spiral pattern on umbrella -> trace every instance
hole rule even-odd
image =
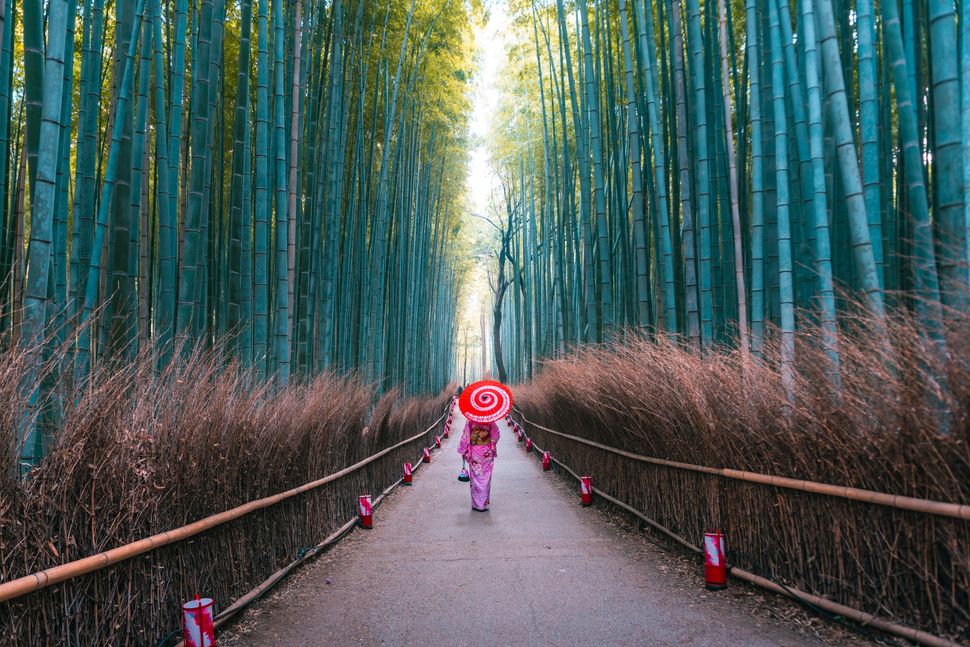
[[[473,422],[488,423],[496,421],[507,415],[512,405],[512,395],[507,386],[495,381],[481,381],[470,385],[463,391],[459,401],[459,407],[465,418]]]

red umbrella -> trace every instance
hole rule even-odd
[[[507,415],[512,405],[512,396],[511,389],[499,382],[486,380],[473,383],[464,389],[459,399],[459,409],[466,419],[474,422],[487,423],[493,422],[501,419]]]

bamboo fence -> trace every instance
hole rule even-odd
[[[715,526],[726,534],[731,575],[760,587],[787,596],[817,609],[924,645],[955,647],[968,641],[966,610],[967,585],[970,567],[964,550],[970,531],[970,506],[727,468],[716,468],[647,456],[539,425],[519,410],[537,457],[549,450],[552,462],[578,481],[580,474],[593,476],[594,494],[631,514],[693,553],[702,552],[690,539]]]
[[[217,469],[217,486],[208,494],[202,481],[195,499],[180,480],[162,490],[128,483],[129,475],[118,471],[122,465],[145,470],[144,458],[127,450],[115,458],[110,451],[123,445],[112,431],[105,440],[89,434],[89,446],[54,450],[49,475],[41,474],[21,491],[0,492],[0,510],[3,553],[0,592],[0,645],[83,644],[152,644],[181,633],[181,604],[198,593],[214,598],[218,606],[239,609],[299,563],[320,551],[334,535],[355,517],[358,494],[383,492],[400,478],[402,463],[414,460],[416,444],[430,445],[449,396],[403,401],[394,393],[379,400],[365,424],[369,395],[316,382],[304,395],[297,393],[260,405],[276,410],[247,422],[235,416],[239,411],[226,407],[232,423],[223,429],[221,418],[208,421],[214,431],[190,451],[197,451],[202,465],[184,465],[184,480]],[[226,491],[251,496],[313,469],[331,473],[268,496],[259,496],[219,512],[220,507],[240,500]],[[277,430],[275,455],[249,447],[274,420],[285,426]],[[154,529],[181,519],[195,520],[161,532]],[[296,409],[292,401],[308,396],[308,403]],[[134,512],[128,510],[125,499],[136,499]],[[70,483],[87,479],[87,486],[72,487]],[[193,431],[184,429],[179,437],[192,437]],[[216,467],[228,459],[230,470]],[[22,515],[16,523],[7,523],[13,515]],[[116,482],[101,482],[98,473]],[[110,419],[101,424],[116,430]]]
[[[895,508],[970,520],[970,506],[966,506],[885,494],[815,482],[790,479],[734,470],[719,470],[703,466],[651,458],[554,430],[532,422],[518,411],[527,426],[569,441],[583,444],[632,460],[705,474],[715,474],[748,482],[783,487],[856,501],[861,501]],[[772,592],[789,597],[808,606],[899,637],[930,647],[960,647],[961,643],[891,621],[855,608],[834,602],[824,596],[809,593],[748,571],[733,564],[728,564],[729,572],[735,577]],[[606,492],[601,488],[593,486],[593,493],[613,505],[631,514],[693,553],[702,554],[702,549],[632,506]],[[578,481],[580,476],[563,461],[551,455],[549,460]],[[536,457],[541,457],[546,449],[534,441],[532,445]]]

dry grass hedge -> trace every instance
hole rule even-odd
[[[0,570],[4,581],[140,539],[325,476],[430,427],[443,411],[449,394],[427,399],[405,399],[391,392],[372,407],[372,391],[353,381],[329,375],[278,392],[267,386],[252,389],[245,373],[223,367],[217,357],[199,355],[158,375],[149,356],[97,376],[83,394],[56,391],[64,420],[48,458],[23,482],[9,470],[0,479]],[[213,597],[223,608],[355,515],[357,494],[378,493],[400,477],[401,464],[419,456],[422,443],[414,442],[340,480],[179,543],[7,603],[0,603],[0,645],[153,645],[181,625],[180,603],[198,593]],[[0,353],[0,443],[8,466],[23,402],[17,393],[25,359],[16,350]]]
[[[837,398],[825,382],[826,361],[809,331],[799,339],[794,405],[785,397],[775,356],[745,367],[738,354],[724,349],[701,358],[672,345],[643,342],[579,352],[568,358],[548,363],[534,383],[515,389],[517,406],[534,422],[556,430],[643,455],[713,467],[725,467],[970,505],[970,318],[956,316],[946,333],[948,354],[935,353],[909,317],[896,314],[888,326],[894,352],[875,342],[872,324],[860,316],[842,336],[841,392]],[[970,522],[904,511],[641,463],[530,428],[538,443],[568,465],[593,476],[594,484],[696,544],[709,527],[726,532],[729,560],[736,565],[806,591],[910,625],[970,642]]]

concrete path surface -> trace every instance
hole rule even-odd
[[[432,461],[416,474],[413,487],[397,489],[375,513],[373,531],[357,531],[322,558],[297,573],[269,598],[257,604],[232,628],[221,644],[262,646],[385,645],[825,645],[812,629],[818,622],[776,620],[740,598],[757,594],[736,590],[714,593],[704,591],[700,565],[687,565],[644,541],[639,534],[610,523],[606,514],[579,506],[578,488],[544,472],[503,426],[491,491],[491,511],[471,511],[468,485],[455,480],[461,462],[456,452],[459,434],[454,432]],[[456,430],[462,429],[465,421],[456,415]]]

